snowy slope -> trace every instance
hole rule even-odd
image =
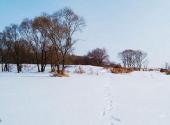
[[[0,125],[170,125],[170,102],[169,98],[170,94],[170,76],[167,76],[158,72],[134,72],[130,74],[118,75],[112,74],[103,69],[98,67],[84,66],[83,69],[87,72],[84,74],[74,74],[76,67],[72,66],[69,70],[71,76],[66,78],[49,77],[50,73],[45,73],[27,72],[19,74],[13,73],[0,73],[0,118],[1,120]]]
[[[113,75],[111,77],[110,81],[114,81],[113,84],[110,84],[110,89],[113,96],[113,102],[115,103],[115,107],[117,107],[117,114],[118,112],[120,119],[121,117],[121,125],[169,125],[170,123],[170,76],[167,76],[163,74],[161,74],[157,72],[135,72],[137,73],[133,73],[130,75],[117,77]]]

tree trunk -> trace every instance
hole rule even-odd
[[[62,74],[64,74],[65,66],[65,57],[63,57],[62,64]]]
[[[38,54],[39,53],[35,52],[36,64],[37,64],[38,72],[40,72],[40,70],[38,58]]]

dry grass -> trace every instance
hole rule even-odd
[[[169,70],[165,73],[168,75],[170,75],[170,70]]]
[[[166,73],[164,74],[170,75],[170,70],[164,69],[160,69],[161,74],[162,73]]]
[[[135,71],[133,69],[129,68],[111,68],[110,70],[111,72],[116,74],[129,73]]]
[[[53,75],[51,76],[56,77],[69,77],[69,74],[65,72],[63,73],[53,72]]]
[[[165,73],[169,70],[165,69],[160,69],[160,70],[161,73]]]

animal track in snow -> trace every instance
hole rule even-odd
[[[111,88],[110,84],[112,83],[108,82],[105,84],[107,84],[105,88],[106,95],[105,98],[105,103],[106,101],[105,105],[103,113],[102,111],[102,116],[108,118],[109,120],[109,125],[115,125],[115,122],[119,122],[122,121],[118,118],[114,116],[114,110],[113,97],[111,93],[110,86]],[[110,77],[106,80],[109,81],[110,81]]]

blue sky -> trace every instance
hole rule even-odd
[[[74,53],[82,55],[87,53],[88,50],[98,47],[105,47],[110,55],[110,59],[114,61],[119,62],[117,55],[120,51],[128,48],[133,49],[139,49],[143,50],[148,53],[148,58],[151,66],[163,66],[165,62],[170,62],[170,1],[168,0],[0,0],[0,31],[2,31],[5,26],[14,23],[20,23],[25,17],[32,18],[39,15],[43,12],[52,13],[59,9],[67,6],[71,8],[77,13],[85,18],[87,25],[82,33],[75,36],[81,40],[75,45],[75,49]]]

